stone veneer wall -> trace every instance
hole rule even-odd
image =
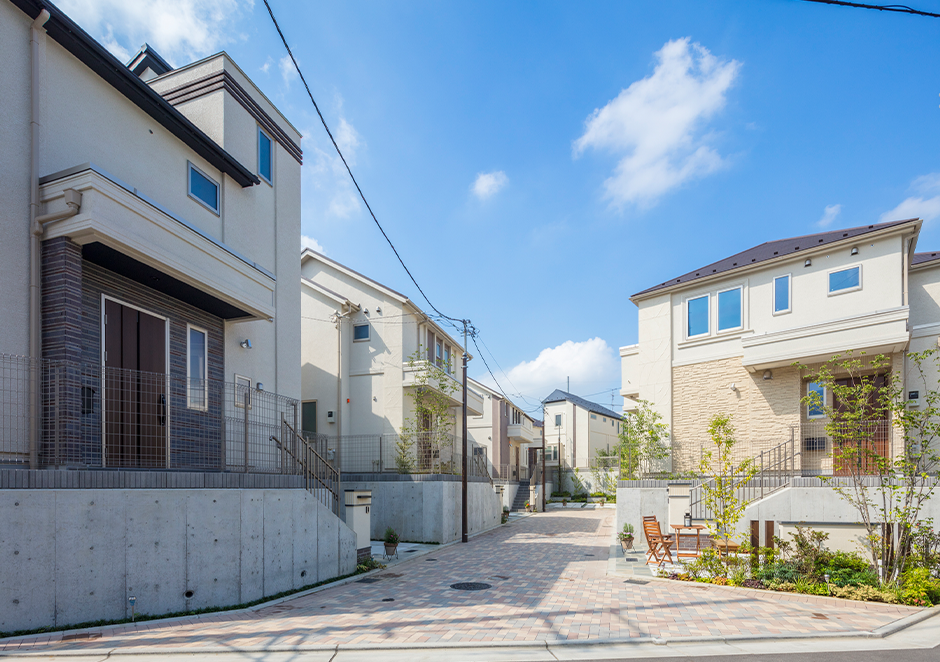
[[[737,434],[736,461],[755,456],[790,439],[790,428],[800,424],[801,377],[799,370],[791,367],[774,369],[770,380],[763,379],[763,372],[749,373],[742,365],[740,357],[673,367],[673,471],[698,470],[702,453],[712,445],[707,431],[710,419],[719,412],[730,415]],[[735,392],[729,388],[732,383],[736,386]]]

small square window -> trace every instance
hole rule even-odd
[[[813,382],[807,384],[807,394],[809,395],[814,393],[819,395],[819,404],[811,404],[807,406],[807,418],[820,418],[825,417],[825,411],[824,407],[826,403],[826,390],[824,385]]]
[[[370,324],[359,324],[353,326],[353,341],[368,341],[370,338]]]
[[[687,300],[687,336],[691,337],[709,334],[709,297],[706,295],[698,298]]]
[[[790,274],[774,278],[774,306],[773,310],[775,314],[789,312],[790,310]]]
[[[264,131],[258,128],[258,163],[259,175],[269,183],[273,183],[272,160],[273,144],[271,139]]]
[[[219,187],[217,183],[191,163],[189,163],[188,186],[188,195],[215,213],[219,215]]]
[[[861,288],[861,270],[860,266],[850,268],[829,273],[829,293],[843,292],[848,291],[857,290]]]
[[[718,331],[722,331],[741,328],[742,326],[742,288],[738,288],[724,291],[718,293]]]

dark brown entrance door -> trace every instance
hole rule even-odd
[[[167,466],[166,322],[162,319],[106,299],[105,304],[105,445],[107,466],[133,468],[162,468]]]
[[[874,392],[870,394],[867,408],[870,413],[867,421],[859,422],[852,431],[851,438],[841,442],[845,444],[853,443],[855,447],[847,458],[834,458],[834,475],[841,476],[878,473],[878,458],[888,458],[890,450],[888,446],[889,436],[889,421],[881,420],[884,416],[877,402],[877,393],[886,387],[889,379],[888,374],[861,377],[860,379],[873,382]],[[838,397],[834,396],[833,407],[840,412],[850,407],[849,403],[840,402]],[[854,386],[858,382],[850,379],[836,380],[838,386]],[[834,454],[840,451],[834,447]]]

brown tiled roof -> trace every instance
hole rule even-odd
[[[912,265],[916,265],[925,263],[937,260],[940,260],[940,252],[923,252],[921,253],[914,253],[912,260]]]
[[[676,285],[692,282],[698,279],[730,271],[750,265],[797,253],[809,249],[911,222],[918,219],[907,219],[902,220],[838,230],[767,242],[690,272],[637,293],[633,297],[641,296]]]

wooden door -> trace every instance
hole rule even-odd
[[[873,380],[873,385],[876,391],[869,396],[870,400],[867,407],[870,413],[870,422],[857,432],[855,441],[857,449],[854,465],[834,459],[834,473],[838,476],[852,475],[856,473],[869,474],[878,473],[877,456],[889,458],[889,421],[880,419],[881,414],[877,402],[877,392],[886,387],[889,379],[888,375],[882,374],[871,376],[864,376],[859,379]],[[837,411],[844,411],[849,405],[840,401],[834,394],[833,405]],[[850,379],[836,380],[838,386],[854,386],[857,382]],[[834,442],[833,453],[838,452]],[[843,443],[852,443],[848,441]]]
[[[130,468],[163,468],[167,466],[167,431],[166,324],[165,320],[110,300],[105,300],[105,445],[107,466]]]

